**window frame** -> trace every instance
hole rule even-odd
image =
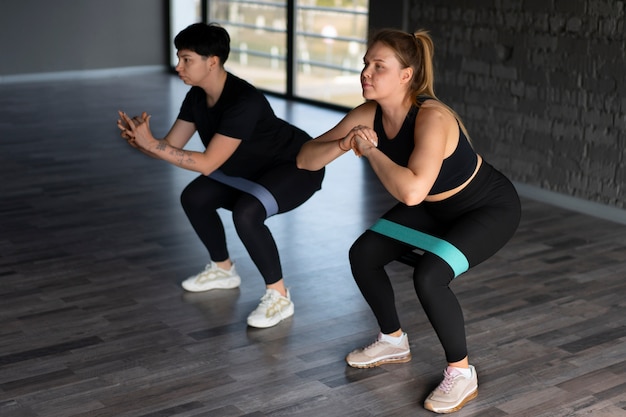
[[[300,96],[295,93],[296,85],[296,73],[297,65],[304,63],[312,64],[323,67],[334,68],[333,64],[322,62],[299,62],[296,52],[296,40],[298,36],[317,38],[324,38],[321,34],[312,33],[301,30],[297,31],[295,25],[297,9],[296,6],[296,0],[286,0],[286,43],[285,48],[286,52],[286,56],[279,58],[285,62],[285,84],[284,93],[267,90],[257,86],[257,88],[265,94],[327,108],[345,111],[351,108],[345,105],[333,103],[312,98]],[[208,18],[210,14],[210,0],[198,0],[200,4],[200,15],[197,20],[198,22],[209,23]],[[301,9],[334,11],[335,9],[326,7],[316,6],[300,6]],[[242,2],[246,4],[256,3],[266,5],[272,5],[271,3],[264,1],[247,0]],[[367,39],[338,37],[338,40],[363,42]],[[168,19],[170,23],[168,27],[171,40],[175,36],[174,29],[171,25],[171,14]],[[173,56],[174,46],[170,41],[168,56]],[[170,14],[176,0],[169,0],[169,6],[168,10]],[[175,72],[175,64],[170,62],[171,70]],[[369,6],[367,12],[357,14],[367,14],[367,18],[369,23]],[[271,28],[265,28],[263,29],[271,32],[275,30]],[[256,53],[248,51],[248,55]],[[235,24],[234,22],[229,22],[230,25]],[[231,49],[236,50],[232,45]]]

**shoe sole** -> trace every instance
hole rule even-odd
[[[478,394],[478,388],[477,388],[464,398],[459,404],[454,407],[450,409],[441,409],[437,410],[433,407],[425,404],[425,408],[430,411],[440,414],[447,414],[452,413],[458,411],[463,408],[465,404],[472,400],[476,398]]]
[[[186,287],[184,281],[181,285],[186,291],[193,292],[202,292],[209,291],[215,289],[232,289],[240,287],[240,279],[231,279],[231,280],[221,283],[217,285],[213,285],[207,288],[203,287]]]
[[[412,357],[410,353],[405,356],[385,358],[374,362],[368,363],[358,363],[350,362],[346,357],[346,361],[349,366],[356,368],[363,369],[371,368],[379,366],[386,364],[401,363],[406,363],[410,361]]]
[[[271,322],[260,324],[251,324],[249,320],[247,322],[248,326],[256,328],[267,328],[275,326],[286,319],[294,315],[294,308],[291,308],[285,315],[281,314],[279,314],[280,318],[277,322]]]

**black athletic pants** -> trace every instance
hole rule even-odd
[[[470,268],[484,261],[496,253],[511,238],[518,226],[521,214],[520,202],[514,187],[505,176],[484,161],[475,177],[465,189],[448,199],[438,202],[424,202],[416,206],[409,206],[399,203],[381,217],[388,220],[447,241],[461,251],[468,260]],[[416,293],[444,349],[448,362],[458,362],[467,356],[467,350],[463,314],[457,299],[449,286],[454,277],[453,269],[443,260],[430,252],[425,252],[414,271],[413,278]],[[401,328],[395,305],[393,289],[384,266],[414,248],[368,229],[356,241],[350,249],[350,262],[355,281],[372,310],[383,333],[388,334]]]
[[[181,203],[186,214],[196,233],[207,249],[212,260],[218,262],[229,258],[224,228],[217,210],[223,208],[231,211],[236,230],[251,258],[259,270],[267,285],[275,283],[283,277],[279,254],[273,237],[265,222],[267,217],[264,205],[254,196],[212,179],[206,176],[199,176],[184,188],[181,197]],[[279,164],[253,180],[267,189],[273,196],[278,204],[278,213],[284,213],[301,205],[320,189],[324,174],[324,169],[317,171],[298,170],[294,162]]]

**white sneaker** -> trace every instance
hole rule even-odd
[[[290,299],[290,295],[288,289],[286,297],[281,295],[279,292],[273,289],[267,289],[259,305],[247,318],[247,324],[252,327],[261,328],[271,327],[294,314],[294,304]]]
[[[469,379],[465,377],[451,366],[444,370],[444,378],[437,388],[429,395],[424,404],[425,408],[436,413],[451,413],[459,410],[469,401],[477,397],[478,391],[478,382],[475,368],[470,365],[472,375]]]
[[[191,292],[200,292],[215,289],[228,289],[237,288],[240,284],[241,280],[237,273],[233,264],[230,270],[226,270],[218,267],[216,263],[212,262],[206,265],[205,269],[200,273],[185,280],[181,284],[184,289]]]
[[[347,355],[346,360],[349,366],[357,368],[369,368],[385,364],[394,363],[405,363],[411,361],[411,354],[408,340],[408,336],[404,332],[400,345],[395,345],[382,339],[382,334],[380,334],[375,342],[364,348],[354,350]]]

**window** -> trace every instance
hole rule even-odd
[[[169,18],[170,22],[170,63],[173,68],[178,64],[177,52],[173,45],[174,36],[189,25],[202,21],[201,0],[171,0],[169,7],[170,14]]]
[[[301,97],[350,107],[354,107],[362,102],[360,82],[360,72],[362,68],[362,59],[365,52],[368,22],[368,0],[356,1],[310,1],[298,1],[296,8],[296,36],[295,95]],[[334,5],[322,7],[324,3]]]
[[[226,65],[227,70],[247,80],[260,89],[293,98],[298,98],[345,107],[354,107],[362,102],[359,77],[366,46],[369,0],[184,0],[171,0],[171,6],[190,8],[199,13],[201,6],[205,7],[206,18],[187,16],[187,24],[197,21],[215,22],[226,28],[231,36],[231,53]],[[182,28],[172,25],[173,36]]]
[[[228,31],[231,37],[231,53],[226,65],[227,69],[261,89],[283,94],[287,94],[287,64],[288,60],[287,45],[287,2],[283,0],[247,1],[242,0],[211,0],[209,5],[207,21],[218,23]]]

